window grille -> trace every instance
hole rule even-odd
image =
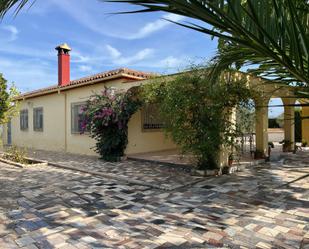
[[[33,127],[34,131],[43,131],[43,108],[41,107],[37,107],[39,108],[34,108],[33,111]]]
[[[23,130],[28,130],[28,110],[21,110],[20,113],[20,129]]]
[[[82,102],[84,103],[75,103],[71,105],[71,132],[74,134],[80,133],[84,130],[82,128],[83,114],[83,107],[85,106],[86,102]],[[88,130],[85,131],[88,132]]]
[[[149,104],[143,107],[143,129],[146,130],[156,130],[161,129],[165,126],[164,125],[163,121],[159,114],[159,110],[157,105],[155,104]]]

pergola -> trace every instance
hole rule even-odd
[[[295,94],[296,88],[292,86],[288,86],[284,84],[280,84],[269,81],[263,80],[259,78],[246,75],[249,88],[250,88],[258,92],[260,94],[254,98],[256,109],[255,114],[256,144],[256,151],[262,155],[260,156],[266,156],[268,149],[268,114],[269,102],[271,98],[281,98],[283,103],[284,111],[284,140],[289,141],[288,148],[289,151],[293,151],[295,147],[295,119],[294,121],[296,104],[297,100],[300,104],[309,104],[309,99],[300,98]],[[302,106],[301,115],[303,117],[308,117],[302,119],[302,140],[309,141],[309,110],[309,106]]]
[[[309,99],[299,98],[295,93],[296,88],[292,86],[288,86],[285,84],[278,84],[270,80],[266,80],[247,74],[240,72],[232,72],[233,76],[235,80],[240,79],[244,79],[249,89],[251,89],[258,93],[258,95],[254,97],[253,101],[255,102],[255,124],[256,146],[256,154],[262,158],[266,158],[268,153],[268,114],[269,102],[271,98],[281,98],[283,103],[284,111],[284,140],[290,142],[288,146],[288,151],[293,151],[295,147],[295,123],[294,118],[295,106],[296,100],[300,103],[309,103]],[[302,106],[301,116],[307,118],[302,120],[302,140],[309,141],[309,106]],[[154,83],[152,79],[146,79],[148,80],[141,81],[131,84],[129,88],[139,87],[141,85]],[[227,162],[228,153],[223,150],[221,154],[220,164],[223,165]],[[173,78],[176,75],[158,76],[164,78],[165,81]]]

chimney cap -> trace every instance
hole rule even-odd
[[[55,49],[59,51],[60,50],[71,51],[72,50],[68,45],[67,43],[64,43],[60,45],[55,48]]]

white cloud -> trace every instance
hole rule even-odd
[[[29,8],[25,8],[26,12],[32,14],[36,14],[42,16],[46,15],[47,14],[51,11],[52,8],[53,2],[49,0],[44,0],[46,1],[36,1],[36,3]]]
[[[87,65],[81,65],[78,67],[81,72],[89,72],[93,70],[93,68],[91,66]]]
[[[18,89],[23,92],[55,84],[57,81],[57,69],[50,66],[50,64],[46,64],[45,61],[37,60],[18,60],[5,57],[0,57],[0,64],[1,72],[8,81],[9,82],[14,82]]]
[[[92,31],[99,34],[116,38],[124,39],[129,40],[141,39],[147,37],[152,34],[167,27],[172,24],[169,20],[176,22],[182,21],[185,17],[179,15],[173,14],[165,14],[159,19],[145,24],[136,31],[134,31],[134,26],[138,26],[138,22],[131,24],[122,20],[130,20],[124,18],[132,18],[122,16],[118,19],[114,16],[111,17],[107,15],[107,13],[118,12],[118,9],[109,9],[107,5],[102,5],[101,3],[100,10],[102,7],[101,18],[95,18],[99,16],[98,9],[89,4],[87,0],[80,0],[78,5],[72,0],[49,0],[54,4],[63,11],[64,11],[82,25]]]
[[[71,52],[71,62],[76,63],[85,63],[91,61],[91,58],[88,56],[86,56],[82,55],[82,53],[78,51],[75,50]]]
[[[180,58],[178,58],[171,56],[169,56],[163,59],[164,60],[159,61],[158,66],[164,68],[178,68],[182,66],[183,66],[184,60]]]
[[[146,48],[139,51],[137,53],[130,56],[123,56],[121,52],[117,49],[113,47],[110,45],[106,45],[107,52],[109,53],[111,62],[116,65],[130,66],[130,64],[133,64],[141,61],[148,58],[153,54],[154,50],[150,48]]]
[[[106,45],[106,50],[107,48],[108,52],[112,58],[116,59],[120,57],[121,56],[121,52],[119,51],[115,48],[110,45]]]
[[[114,61],[116,64],[129,65],[143,60],[150,56],[153,52],[153,49],[147,48],[140,51],[134,55],[132,56],[120,58]]]
[[[147,24],[140,29],[134,34],[128,36],[124,36],[125,39],[140,39],[148,36],[155,32],[156,32],[163,29],[171,24],[171,22],[167,21],[168,20],[175,22],[178,22],[184,19],[184,17],[179,15],[171,14],[167,14],[161,17],[163,18],[155,21],[147,23]],[[163,20],[166,19],[168,19],[167,20]]]
[[[17,28],[15,26],[11,25],[7,25],[0,28],[6,32],[6,34],[3,34],[7,36],[7,37],[3,38],[7,41],[13,41],[17,39],[18,38],[18,34],[19,32]]]

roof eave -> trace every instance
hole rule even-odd
[[[101,82],[105,82],[111,80],[113,80],[119,78],[127,78],[140,81],[142,80],[146,80],[146,78],[135,76],[129,74],[121,73],[121,74],[109,76],[104,78],[101,78],[93,80],[75,84],[69,85],[62,87],[58,87],[53,89],[40,92],[38,92],[31,94],[17,97],[13,100],[17,101],[24,100],[37,97],[43,96],[56,93],[60,94],[60,92],[66,91],[72,89],[82,87],[89,85],[92,85]]]

